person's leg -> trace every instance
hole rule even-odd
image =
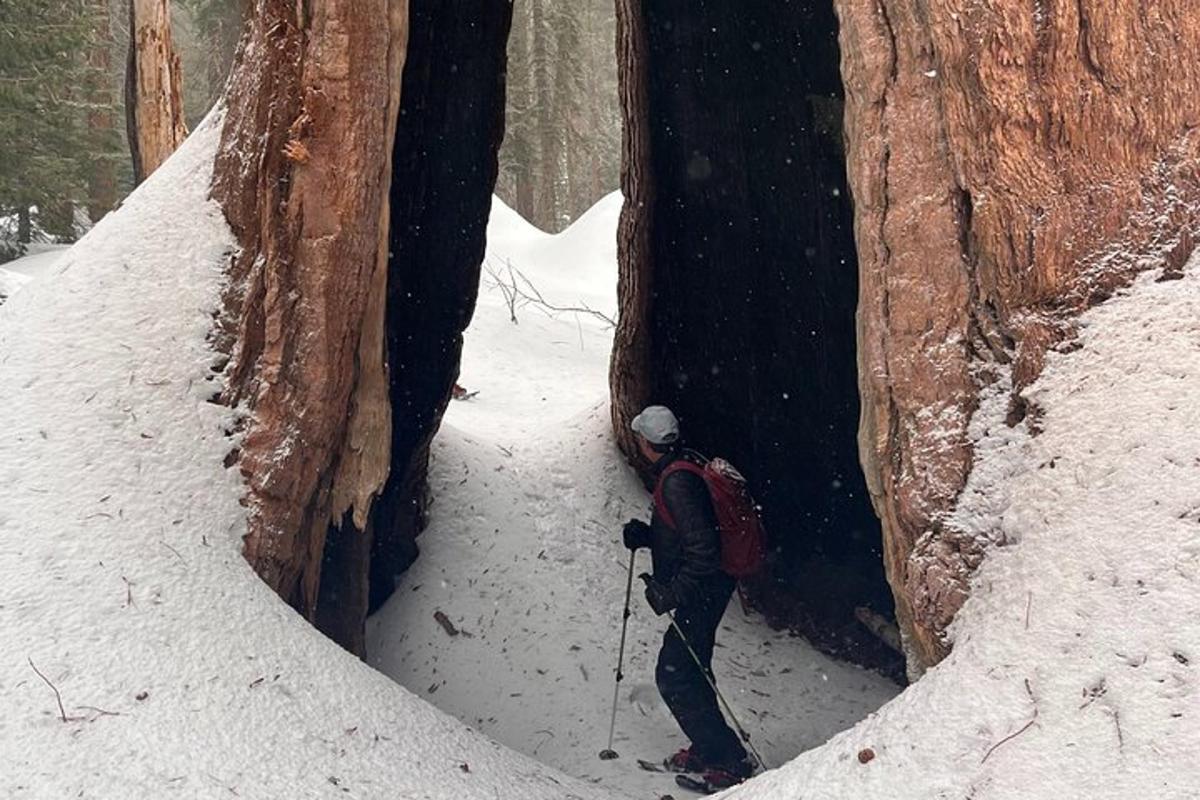
[[[746,754],[737,736],[725,721],[712,688],[687,647],[672,627],[665,635],[656,670],[656,681],[661,694],[683,732],[692,741],[694,754],[708,765],[734,764],[744,759]],[[716,630],[733,589],[711,595],[707,602],[676,610],[676,621],[706,670],[710,672]]]

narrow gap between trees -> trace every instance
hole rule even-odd
[[[603,373],[610,334],[600,320],[529,303],[515,310],[501,282],[516,273],[552,305],[576,306],[615,260],[616,198],[610,197],[559,238],[531,232],[511,210],[490,204],[503,123],[505,13],[484,2],[470,14],[445,12],[430,0],[415,0],[395,154],[387,328],[393,422],[393,471],[373,518],[369,577],[355,571],[365,560],[343,533],[330,532],[325,570],[369,582],[372,616],[361,644],[372,664],[451,713],[508,744],[584,778],[610,775],[594,759],[603,734],[623,581],[618,525],[647,511],[645,496],[609,444]],[[768,577],[750,587],[749,598],[778,628],[732,604],[720,636],[717,672],[776,764],[826,740],[894,696],[896,684],[826,658],[786,632],[801,632],[823,652],[900,676],[902,660],[860,621],[860,608],[886,619],[893,612],[882,566],[879,526],[866,493],[857,454],[856,262],[842,141],[836,20],[831,9],[788,6],[784,14],[706,4],[657,8],[646,17],[650,84],[644,116],[652,137],[652,276],[649,326],[652,399],[676,408],[693,445],[709,455],[724,455],[748,473],[775,544]],[[678,735],[652,685],[660,622],[638,607],[628,674],[639,676],[621,695],[623,748],[654,759]],[[498,350],[460,373],[464,331],[474,314],[478,348],[520,347],[501,399]],[[456,407],[434,441],[457,384],[478,396]],[[349,583],[339,577],[323,605],[335,607]],[[546,377],[517,361],[557,364]],[[575,361],[596,367],[571,373]]]
[[[880,525],[872,508],[858,458],[857,431],[859,416],[855,317],[858,289],[852,206],[846,181],[837,19],[830,2],[798,2],[768,6],[703,2],[652,5],[646,11],[649,149],[656,201],[651,214],[651,396],[676,408],[698,449],[724,455],[744,470],[756,490],[775,547],[771,575],[752,590],[754,603],[774,620],[799,630],[827,652],[900,675],[902,659],[861,622],[890,620],[895,609],[883,569]]]

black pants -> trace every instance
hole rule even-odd
[[[746,753],[737,736],[724,719],[714,692],[689,650],[671,626],[665,634],[656,669],[656,682],[661,695],[684,733],[692,741],[693,753],[703,762],[713,765],[733,764],[745,758]],[[733,591],[734,581],[726,579],[718,582],[703,600],[677,609],[675,613],[676,622],[710,676],[711,664],[717,629]]]

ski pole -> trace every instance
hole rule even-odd
[[[667,615],[676,634],[681,640],[718,699],[724,711],[732,722],[742,740],[748,747],[761,768],[765,770],[767,768],[764,760],[751,741],[751,737],[737,719],[725,698],[717,687],[713,676],[710,671],[706,669],[689,641],[677,623],[674,614],[668,610]]]
[[[623,656],[625,647],[628,621],[631,615],[630,604],[636,554],[636,550],[631,550],[628,572],[622,623],[622,628],[613,697],[608,746],[599,753],[599,759],[604,760],[617,759],[620,755],[613,750],[613,743],[620,685],[623,678]]]

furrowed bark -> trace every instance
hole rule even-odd
[[[650,344],[648,332],[653,296],[650,288],[653,280],[650,239],[654,201],[654,188],[651,172],[647,85],[648,54],[644,15],[641,0],[617,0],[617,52],[620,102],[623,113],[621,187],[624,198],[617,235],[619,271],[618,281],[619,321],[615,332],[610,371],[611,414],[618,445],[631,458],[636,458],[638,452],[629,426],[633,418],[650,400]]]
[[[227,118],[214,181],[214,197],[221,203],[243,249],[232,260],[225,312],[217,327],[217,345],[230,354],[226,400],[248,413],[238,464],[248,483],[249,527],[245,542],[245,556],[264,580],[310,619],[317,617],[319,596],[335,597],[345,605],[327,616],[328,632],[349,648],[361,651],[361,622],[365,612],[368,515],[373,496],[385,483],[389,466],[390,415],[383,344],[383,299],[386,276],[389,182],[408,18],[406,0],[330,1],[306,10],[281,0],[259,0],[230,83]],[[335,525],[341,546],[333,551],[332,585],[321,588],[327,535]]]
[[[218,322],[217,345],[229,354],[227,401],[248,411],[238,464],[247,480],[251,522],[244,553],[263,579],[330,636],[361,655],[366,613],[389,595],[395,575],[409,565],[423,518],[427,453],[457,374],[462,335],[473,311],[503,125],[505,48],[512,5],[502,0],[478,0],[451,8],[431,0],[324,3],[309,15],[286,1],[259,0],[229,85],[228,114],[214,191],[243,247],[231,263],[225,313]]]
[[[182,70],[179,56],[172,43],[169,0],[130,0],[130,40],[126,77],[126,118],[128,139],[133,161],[135,182],[140,183],[151,174],[174,152],[187,136],[182,94]]]
[[[854,195],[861,278],[859,321],[862,459],[875,506],[884,522],[885,556],[914,673],[938,661],[949,650],[944,631],[968,594],[969,579],[987,547],[945,524],[973,464],[967,425],[982,392],[1009,368],[1013,384],[1010,423],[1033,413],[1016,394],[1039,375],[1048,350],[1070,340],[1075,315],[1109,296],[1146,268],[1175,272],[1193,248],[1192,234],[1200,223],[1200,136],[1200,67],[1193,56],[1200,44],[1196,2],[1175,0],[1147,5],[1131,0],[1043,0],[1030,4],[949,0],[835,0],[841,21],[849,174]]]

